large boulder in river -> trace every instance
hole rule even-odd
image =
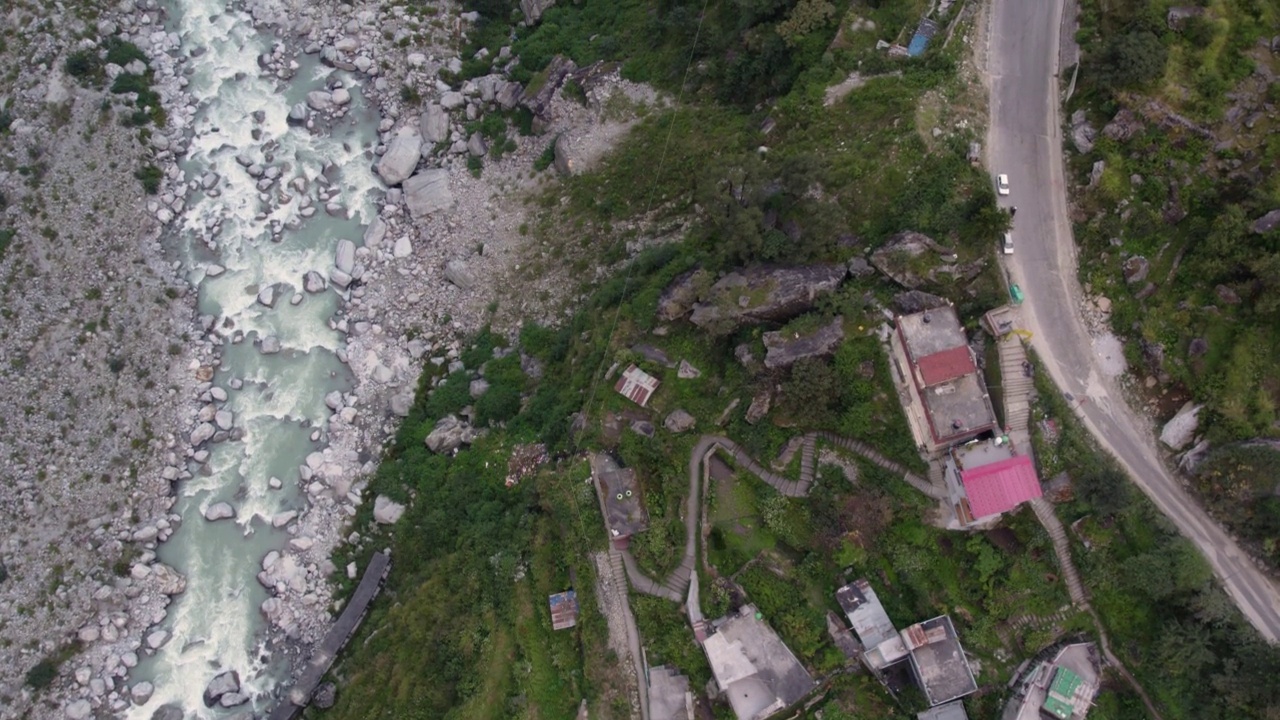
[[[431,214],[452,208],[455,200],[449,187],[447,170],[437,168],[423,171],[404,181],[403,186],[406,204],[415,219],[422,218]]]
[[[151,720],[184,720],[185,715],[180,706],[172,704],[168,704],[157,709],[151,716]]]
[[[427,108],[421,116],[419,125],[422,138],[429,143],[441,143],[449,138],[449,116],[442,106],[432,103]]]
[[[821,264],[817,265],[790,267],[762,266],[733,271],[712,285],[706,301],[695,304],[690,320],[698,326],[723,335],[744,322],[785,321],[810,309],[819,298],[834,291],[846,276],[847,270],[843,264]]]
[[[179,595],[186,590],[186,578],[175,569],[162,563],[151,564],[151,575],[156,591],[167,596]]]
[[[238,693],[240,689],[240,679],[237,671],[231,670],[220,674],[214,677],[207,686],[203,694],[203,700],[206,707],[212,707],[219,702],[224,695]]]
[[[402,183],[411,176],[420,159],[422,140],[415,128],[403,127],[398,131],[389,144],[385,153],[375,167],[376,171],[386,184],[390,186]]]
[[[454,415],[449,415],[440,419],[425,439],[425,445],[433,452],[444,454],[450,453],[465,444],[469,444],[475,440],[478,435],[474,429]]]
[[[795,331],[783,330],[763,333],[763,341],[766,348],[765,366],[770,369],[787,367],[802,359],[825,356],[833,352],[844,338],[843,317],[837,316],[828,323],[808,331]]]
[[[236,515],[235,508],[226,502],[218,502],[212,504],[205,510],[204,515],[205,519],[211,522],[226,519],[234,519]]]

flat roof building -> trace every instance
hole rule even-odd
[[[693,695],[689,687],[689,678],[673,668],[665,666],[650,667],[647,674],[648,685],[647,690],[649,703],[649,720],[695,720],[695,705]]]
[[[949,702],[977,691],[976,680],[968,663],[951,620],[948,616],[941,616],[912,626],[902,631],[901,636],[909,652],[914,673],[931,706]]]
[[[900,385],[908,390],[907,414],[918,443],[931,454],[991,431],[997,427],[995,415],[982,377],[962,326],[953,307],[945,306],[896,318],[896,328],[890,338],[890,352]]]
[[[713,633],[704,638],[702,644],[718,687],[727,697],[738,720],[762,720],[800,701],[816,686],[812,677],[781,639],[765,621],[754,605],[745,605],[736,613],[712,622]]]
[[[640,490],[634,469],[620,467],[614,459],[605,453],[594,453],[590,459],[593,479],[610,538],[619,548],[625,548],[627,538],[648,528],[648,518],[640,499]]]
[[[1062,647],[1050,657],[1036,664],[1015,683],[1013,696],[1002,715],[1002,720],[1085,720],[1100,685],[1098,656],[1096,646],[1091,643],[1074,643]]]
[[[908,653],[897,630],[890,619],[874,590],[865,579],[859,579],[837,590],[837,601],[845,612],[853,629],[864,647],[863,658],[866,663],[878,671],[905,658]]]

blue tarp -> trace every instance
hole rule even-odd
[[[908,47],[907,52],[908,56],[915,57],[923,54],[929,41],[938,30],[938,25],[933,21],[927,18],[922,20]]]

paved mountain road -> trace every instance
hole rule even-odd
[[[1156,448],[1151,423],[1131,410],[1111,379],[1104,374],[1104,360],[1081,318],[1081,291],[1076,275],[1076,250],[1067,214],[1057,74],[1063,0],[993,0],[988,38],[988,66],[991,115],[987,141],[991,172],[1009,174],[1012,192],[1002,203],[1018,207],[1014,229],[1015,253],[1006,259],[1011,280],[1022,286],[1026,299],[1022,307],[1023,326],[1032,333],[1031,342],[1048,372],[1062,390],[1078,398],[1077,411],[1090,433],[1118,459],[1136,483],[1203,553],[1241,611],[1269,642],[1280,642],[1280,590],[1186,492],[1164,464]]]

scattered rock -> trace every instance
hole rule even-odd
[[[469,289],[474,285],[475,280],[466,263],[460,260],[452,260],[447,262],[444,268],[443,273],[444,278],[448,281],[461,289]]]
[[[157,709],[151,716],[151,720],[184,720],[185,715],[180,707],[172,704],[168,704]]]
[[[449,453],[464,445],[473,442],[477,436],[476,431],[467,424],[454,415],[448,415],[438,421],[433,429],[425,439],[425,445],[433,452],[444,454]]]
[[[1173,450],[1180,450],[1192,440],[1198,427],[1199,421],[1198,416],[1203,406],[1188,401],[1178,412],[1174,417],[1165,424],[1160,434],[1160,441]]]
[[[130,690],[130,696],[135,705],[143,705],[150,699],[154,691],[154,687],[151,682],[143,681],[133,685]]]
[[[259,345],[259,351],[263,354],[272,354],[279,353],[281,349],[281,345],[279,340],[274,334],[261,339]]]
[[[555,0],[520,0],[519,4],[522,13],[527,23],[531,25],[537,24],[545,10],[555,4]]]
[[[1106,163],[1102,160],[1097,160],[1093,165],[1090,174],[1090,181],[1089,186],[1092,187],[1096,186],[1100,181],[1105,171]]]
[[[326,288],[326,282],[323,276],[319,272],[313,271],[309,271],[304,275],[303,286],[305,291],[313,294],[323,292]]]
[[[439,104],[429,104],[420,118],[419,125],[422,137],[425,141],[433,144],[446,141],[449,136],[449,118],[447,113]]]
[[[233,694],[238,694],[240,689],[240,679],[237,671],[232,670],[220,674],[214,677],[207,686],[203,694],[203,700],[206,707],[212,707],[219,702],[224,695]]]
[[[375,499],[373,514],[374,520],[379,524],[389,525],[394,524],[398,521],[405,511],[405,506],[395,502],[383,495],[378,495]]]
[[[469,393],[472,399],[477,399],[484,395],[489,390],[490,386],[489,382],[482,378],[471,381],[469,388]]]
[[[694,379],[701,376],[701,371],[686,360],[682,359],[679,364],[677,372],[677,376],[682,379]]]
[[[391,397],[390,402],[390,407],[392,414],[398,417],[408,417],[411,411],[415,397],[407,393],[401,393]]]
[[[745,415],[745,420],[750,424],[755,424],[766,416],[771,406],[771,398],[770,393],[766,390],[755,395]]]
[[[675,433],[681,433],[692,429],[696,423],[695,417],[683,409],[676,409],[667,416],[664,421],[664,427],[669,431]]]
[[[1092,151],[1097,133],[1096,129],[1088,122],[1086,112],[1082,110],[1076,110],[1071,116],[1071,135],[1074,146],[1079,153],[1086,154]]]
[[[404,181],[403,186],[406,204],[415,219],[424,217],[433,213],[452,209],[454,200],[448,181],[448,171],[436,168],[423,171]]]
[[[320,685],[316,690],[312,697],[312,705],[320,709],[328,709],[333,706],[336,698],[336,686],[332,682],[327,682]]]
[[[1215,292],[1220,301],[1229,305],[1238,305],[1241,301],[1241,299],[1234,289],[1222,284],[1215,287]]]
[[[336,248],[334,265],[340,270],[347,274],[351,274],[354,268],[355,262],[355,245],[351,240],[343,238],[339,240]]]
[[[1150,263],[1143,256],[1133,256],[1124,261],[1123,271],[1126,282],[1130,284],[1134,284],[1146,280],[1150,270]]]
[[[713,278],[708,272],[699,268],[694,268],[679,275],[665,288],[659,299],[657,310],[657,314],[660,319],[669,322],[676,320],[688,313],[699,299],[700,295],[711,287]]]
[[[467,142],[467,151],[473,157],[482,158],[488,153],[488,146],[483,136],[477,131],[470,136]]]
[[[91,716],[93,709],[88,700],[82,699],[71,702],[65,707],[65,715],[68,720],[85,720]]]

